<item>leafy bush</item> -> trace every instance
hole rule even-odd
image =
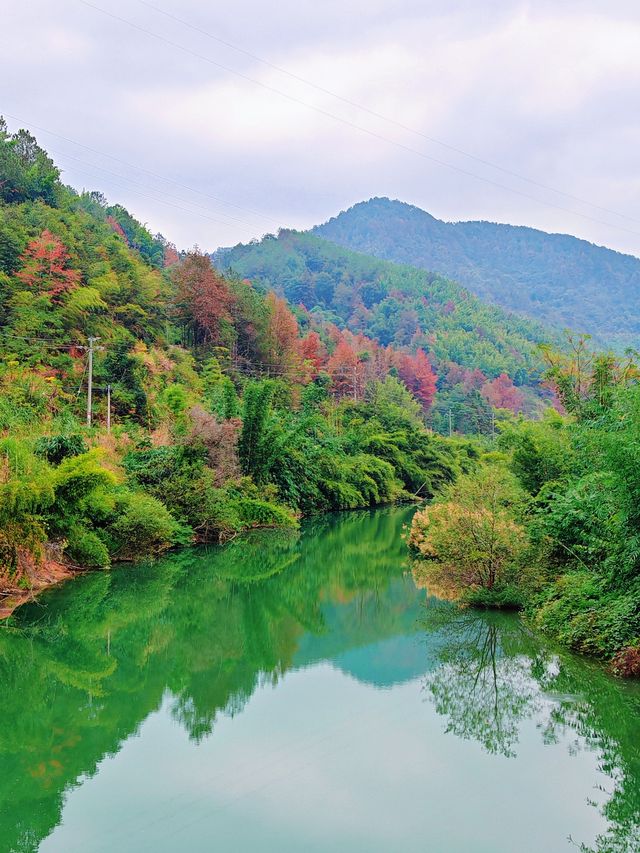
[[[102,568],[110,565],[110,557],[106,546],[95,532],[81,525],[74,525],[69,530],[66,538],[67,542],[64,553],[66,557],[78,566],[90,568]]]
[[[295,518],[291,512],[283,507],[268,501],[245,498],[240,498],[236,503],[239,518],[244,525],[249,527],[284,526],[294,526],[296,522]]]
[[[621,594],[607,588],[604,578],[584,570],[567,571],[554,583],[545,588],[532,610],[534,622],[538,628],[554,637],[564,644],[584,653],[599,656],[610,657],[617,651],[632,643],[637,638],[640,615],[640,589],[636,588]]]
[[[44,436],[37,440],[34,447],[35,453],[54,465],[60,464],[64,459],[86,453],[88,449],[87,445],[82,436],[78,434],[70,434],[68,435]]]
[[[522,595],[514,596],[512,587],[519,581],[522,586],[521,560],[527,546],[527,534],[516,517],[522,497],[514,477],[501,467],[482,466],[478,471],[461,477],[454,485],[447,488],[434,503],[414,516],[409,542],[424,561],[420,568],[426,579],[453,596],[461,596],[486,606],[491,602],[495,606],[503,602],[522,604]]]
[[[156,554],[168,548],[177,541],[181,532],[180,526],[161,502],[152,496],[141,493],[123,492],[118,496],[115,506],[114,520],[106,529],[112,555],[117,559],[135,559],[152,554]]]

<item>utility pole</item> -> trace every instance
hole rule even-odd
[[[93,380],[93,363],[94,343],[100,338],[92,336],[88,336],[88,378],[87,401],[87,426],[91,428],[92,422],[92,402]]]
[[[496,439],[495,438],[495,413],[492,409],[491,420],[492,418],[492,438]]]
[[[111,386],[109,383],[107,386],[107,433],[111,433]]]
[[[450,407],[448,412],[449,428],[449,437],[452,437],[452,410]]]

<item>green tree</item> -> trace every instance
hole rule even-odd
[[[243,403],[242,419],[243,423],[238,445],[239,458],[243,471],[247,474],[253,475],[258,483],[264,479],[266,472],[268,423],[274,391],[274,385],[271,380],[265,381],[250,381],[245,388]]]

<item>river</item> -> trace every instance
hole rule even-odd
[[[305,852],[562,853],[582,849],[614,853],[640,851],[640,688],[609,677],[601,667],[550,646],[514,616],[461,611],[414,587],[401,532],[414,510],[404,507],[329,516],[307,522],[300,532],[260,532],[219,547],[186,550],[152,562],[87,575],[48,592],[19,610],[0,630],[0,849],[9,851],[155,853],[168,851]]]

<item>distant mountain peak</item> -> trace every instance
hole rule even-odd
[[[313,230],[314,234],[346,248],[382,259],[425,269],[453,278],[484,299],[557,327],[568,327],[593,334],[601,342],[610,342],[620,347],[640,345],[640,259],[564,234],[551,234],[529,227],[482,221],[446,222],[413,205],[383,197],[375,197],[354,205]]]

